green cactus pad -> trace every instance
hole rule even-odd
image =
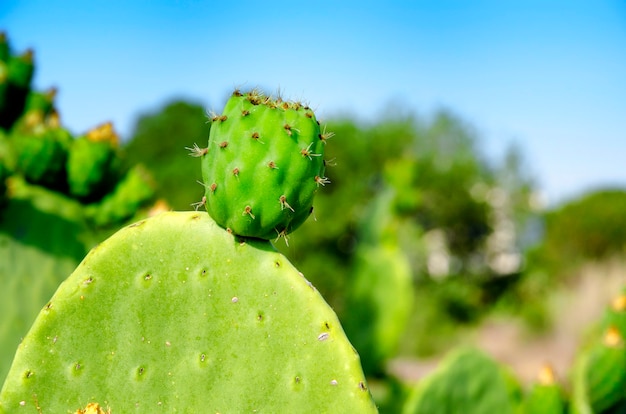
[[[566,411],[564,392],[556,381],[552,368],[546,365],[541,370],[537,382],[533,384],[529,392],[524,401],[522,413],[526,414],[564,414]]]
[[[47,413],[73,412],[94,402],[112,412],[267,413],[290,412],[367,413],[376,412],[364,379],[358,356],[348,341],[334,313],[318,293],[292,265],[267,242],[239,239],[220,228],[207,214],[196,212],[168,212],[126,227],[91,251],[74,273],[63,283],[39,316],[19,347],[9,374],[0,393],[0,412]]]
[[[206,191],[206,209],[218,224],[238,235],[270,240],[289,233],[303,223],[311,213],[314,196],[319,187],[329,182],[324,176],[324,162],[323,158],[325,141],[329,134],[323,134],[312,110],[302,104],[269,98],[254,91],[244,94],[235,92],[228,101],[222,114],[214,117],[210,132],[208,148],[201,151],[203,178]]]
[[[578,356],[574,369],[573,392],[573,412],[578,413],[598,413],[603,412],[620,403],[626,393],[626,356],[624,340],[618,329],[614,327],[609,327],[603,336],[602,340],[598,340]]]
[[[512,382],[511,377],[495,362],[482,352],[471,348],[462,348],[449,355],[438,369],[420,382],[406,403],[403,414],[422,414],[455,413],[473,414],[494,413],[503,414],[516,412],[520,402],[517,395],[519,391],[518,386]]]
[[[4,378],[8,371],[16,348],[43,307],[54,293],[58,286],[77,266],[90,248],[95,244],[82,217],[82,208],[79,203],[58,193],[39,186],[28,185],[19,176],[15,175],[9,178],[11,194],[4,207],[0,207],[0,291],[0,378]]]
[[[345,317],[344,325],[347,332],[363,359],[363,368],[367,374],[380,374],[384,368],[384,363],[396,353],[402,336],[405,331],[413,303],[413,290],[411,269],[406,256],[395,246],[384,245],[379,247],[361,246],[357,249],[355,261],[355,271],[348,296],[348,311]]]

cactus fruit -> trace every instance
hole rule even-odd
[[[609,327],[604,333],[601,341],[597,341],[590,345],[590,348],[579,355],[574,369],[573,390],[573,404],[574,412],[581,413],[601,413],[622,402],[626,394],[626,355],[623,336],[616,327]]]
[[[311,214],[314,195],[320,187],[330,182],[324,176],[324,144],[332,134],[322,132],[313,112],[309,107],[297,102],[290,102],[265,96],[255,90],[244,94],[236,91],[226,103],[223,114],[214,116],[207,149],[195,148],[194,154],[202,157],[202,168],[205,191],[204,203],[208,212],[217,223],[237,235],[269,240],[286,235],[302,224]]]
[[[71,276],[64,282],[41,312],[30,331],[19,346],[9,374],[0,393],[0,411],[31,413],[75,412],[91,403],[97,403],[114,413],[133,412],[321,412],[376,413],[357,355],[348,341],[334,313],[321,296],[289,262],[266,241],[238,238],[219,227],[208,215],[197,212],[168,212],[126,227],[92,250]]]
[[[81,200],[93,201],[99,199],[109,191],[118,178],[117,170],[119,166],[117,164],[118,158],[116,153],[118,146],[119,138],[111,123],[105,123],[89,131],[86,135],[75,139],[70,148],[67,163],[67,173],[70,194]]]
[[[68,148],[73,139],[70,133],[59,125],[57,114],[45,118],[42,111],[35,110],[27,113],[18,122],[12,132],[10,138],[16,164],[15,168],[31,183],[43,185],[53,189],[63,190],[66,182],[66,171],[65,166]]]
[[[524,404],[522,412],[525,414],[564,414],[566,410],[563,392],[556,380],[553,369],[549,365],[545,365],[541,369],[536,383],[532,385],[530,391],[524,400]]]
[[[51,88],[44,92],[31,91],[26,98],[25,113],[32,111],[42,111],[46,117],[47,116],[55,112],[54,100],[56,96],[57,92],[56,88]]]
[[[34,72],[33,51],[29,50],[19,55],[14,55],[10,54],[10,50],[6,49],[6,52],[2,51],[0,54],[9,54],[5,61],[0,61],[0,127],[9,130],[13,124],[23,112],[26,102],[27,96],[30,90],[30,85]],[[6,44],[6,39],[2,43]],[[0,49],[5,49],[2,45]]]
[[[495,362],[479,350],[469,348],[462,348],[448,355],[438,368],[419,383],[407,401],[403,410],[403,414],[474,413],[494,413],[503,414],[516,412],[520,404],[519,395],[519,386],[512,382],[509,374]]]
[[[136,165],[122,178],[113,191],[106,196],[98,203],[87,206],[85,213],[88,219],[97,227],[103,227],[113,225],[117,225],[132,217],[143,205],[154,197],[155,191],[155,184],[147,171],[140,165]]]
[[[5,32],[0,32],[0,62],[7,62],[10,56],[10,48],[9,46],[7,37]]]

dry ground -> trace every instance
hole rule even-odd
[[[472,342],[489,353],[497,360],[511,367],[515,374],[526,385],[535,380],[537,373],[544,364],[550,364],[561,382],[568,383],[567,378],[580,342],[593,324],[598,321],[607,306],[626,284],[626,260],[615,259],[601,263],[591,263],[584,266],[571,278],[572,282],[569,286],[554,294],[550,301],[554,322],[552,331],[539,337],[529,336],[521,326],[510,320],[493,319],[486,322],[478,329]],[[438,358],[431,360],[417,360],[398,359],[391,362],[389,368],[392,373],[409,382],[414,382],[437,366]]]

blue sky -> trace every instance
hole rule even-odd
[[[284,96],[309,102],[323,119],[342,113],[353,114],[363,120],[375,121],[391,102],[427,118],[440,108],[448,108],[476,128],[484,152],[497,158],[512,141],[520,146],[547,202],[555,203],[596,187],[615,186],[626,187],[626,3],[619,1],[495,1],[307,1],[202,1],[4,0],[0,6],[0,29],[7,31],[14,50],[35,49],[37,65],[35,88],[59,87],[57,102],[65,125],[77,133],[110,119],[125,138],[130,134],[137,114],[156,109],[172,98],[186,98],[219,112],[228,93],[235,87],[262,87],[273,92],[279,88]]]

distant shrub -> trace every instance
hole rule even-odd
[[[530,267],[543,269],[558,276],[575,268],[583,262],[590,260],[601,260],[614,255],[624,254],[626,245],[626,190],[618,189],[605,189],[586,194],[553,210],[546,213],[544,219],[544,234],[542,243],[528,255],[528,263]]]

